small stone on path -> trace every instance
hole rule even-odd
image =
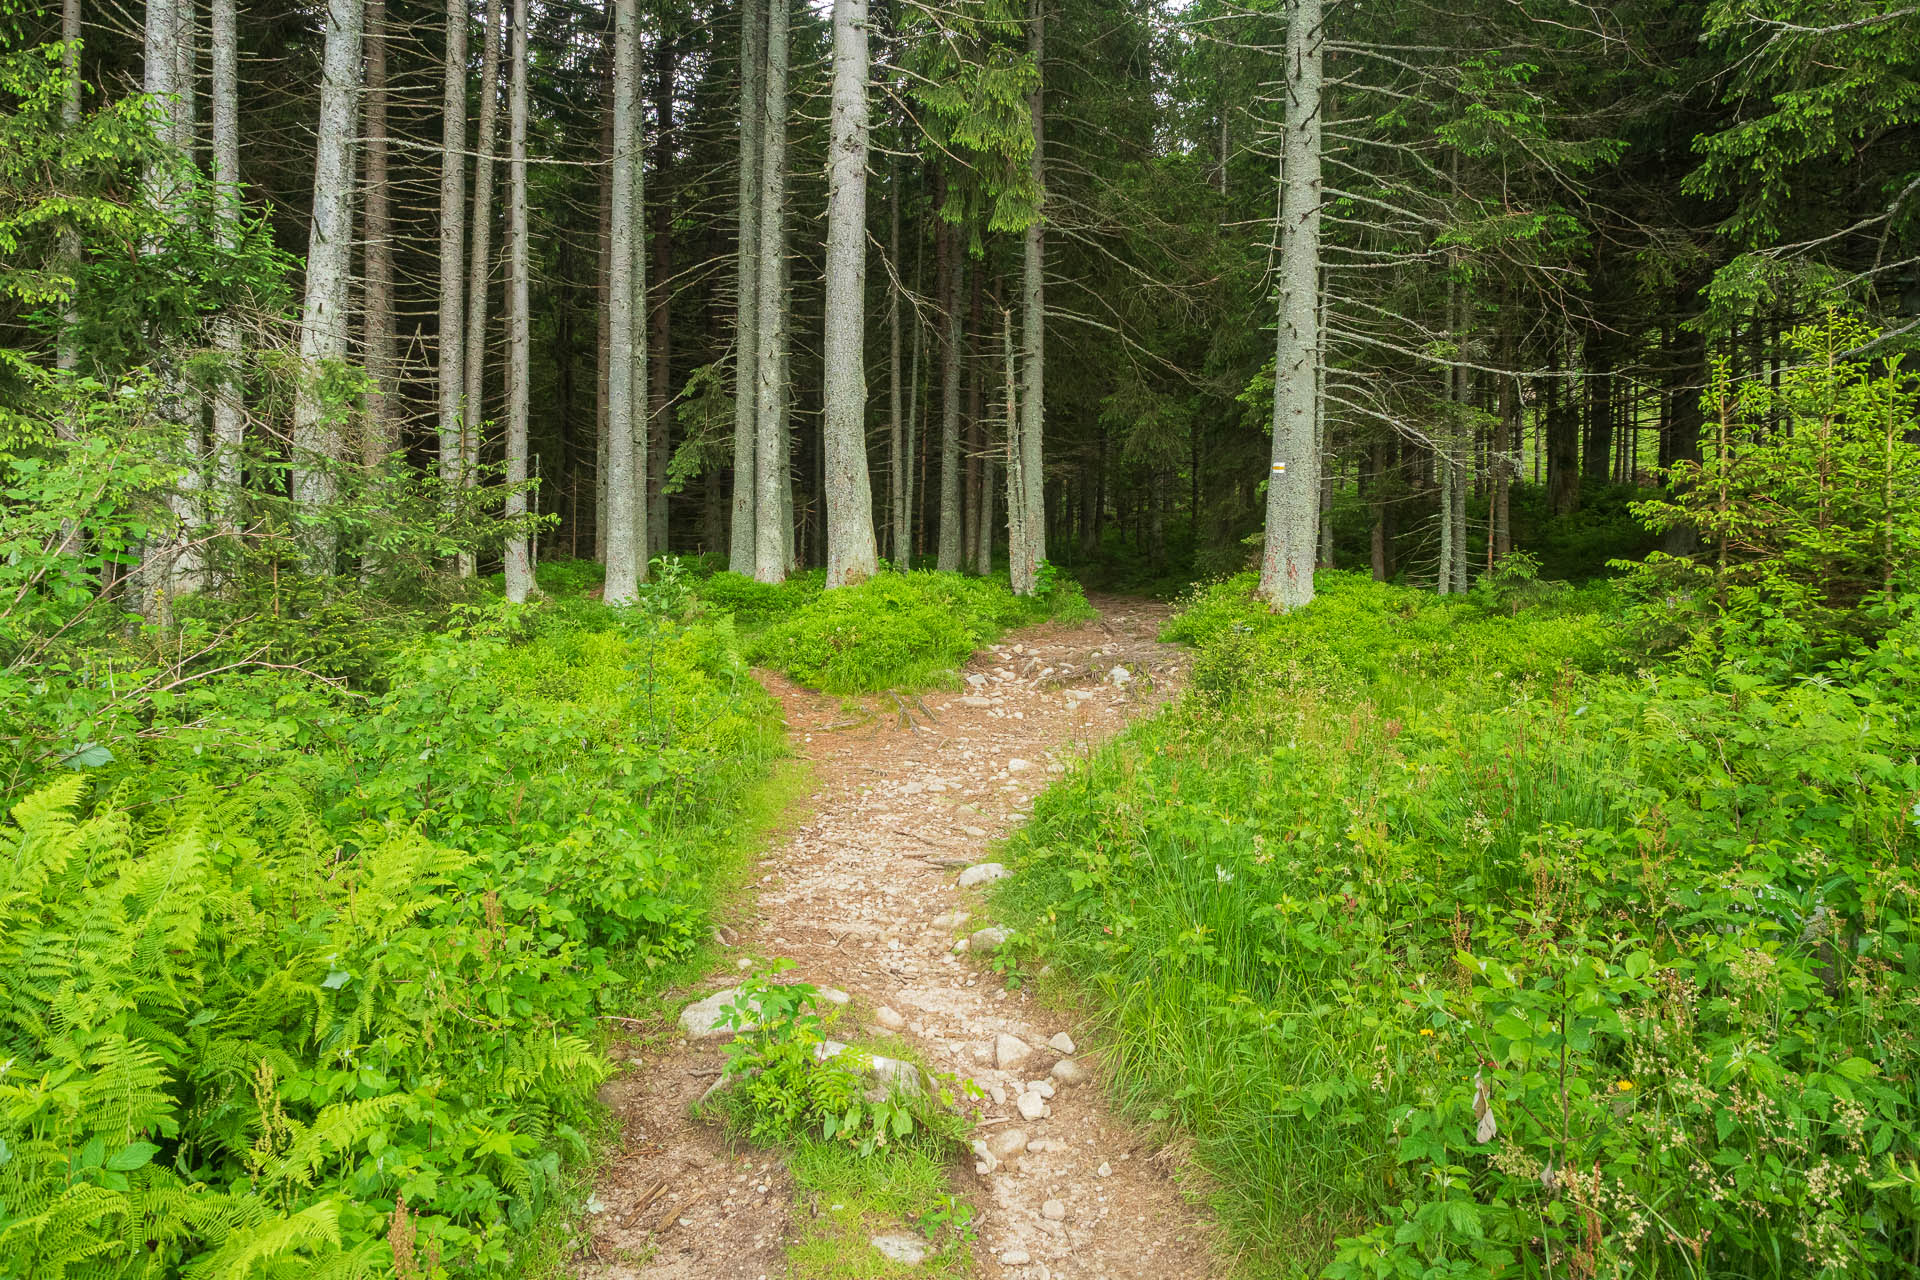
[[[908,1266],[917,1266],[925,1260],[929,1251],[925,1242],[914,1236],[896,1234],[871,1237],[871,1245],[889,1260]]]
[[[1029,1139],[1026,1131],[1016,1128],[1009,1128],[998,1131],[985,1141],[986,1148],[996,1159],[1003,1160],[1009,1159],[1020,1154],[1026,1150]]]
[[[1087,1078],[1087,1069],[1074,1058],[1064,1058],[1054,1064],[1050,1074],[1052,1078],[1062,1084],[1071,1085],[1081,1083]]]
[[[969,951],[992,953],[1005,943],[1009,935],[1007,930],[998,926],[991,926],[974,932],[969,938]]]
[[[995,861],[971,866],[961,873],[958,880],[959,887],[968,888],[996,881],[1006,877],[1012,873],[1002,864]]]
[[[1046,1101],[1037,1091],[1029,1090],[1020,1094],[1016,1101],[1016,1107],[1023,1118],[1030,1121],[1042,1118],[1046,1110]]]
[[[741,988],[731,987],[714,993],[688,1006],[680,1015],[679,1026],[683,1033],[691,1039],[704,1039],[733,1034],[736,1029],[726,1025],[724,1007],[737,1005],[740,1000]],[[749,1019],[740,1029],[751,1029],[754,1024]],[[748,1005],[753,1011],[758,1012],[758,1004],[756,1000]]]
[[[903,1029],[906,1025],[905,1017],[889,1006],[882,1005],[876,1012],[875,1017],[876,1023],[887,1030],[896,1031]]]
[[[1075,1043],[1069,1034],[1063,1031],[1050,1038],[1049,1045],[1058,1052],[1070,1056],[1075,1053],[1076,1047]]]
[[[1063,1202],[1057,1199],[1049,1199],[1043,1203],[1041,1211],[1043,1217],[1052,1221],[1060,1221],[1065,1219],[1067,1215],[1067,1209]]]
[[[995,1039],[994,1052],[996,1066],[1003,1071],[1015,1069],[1032,1057],[1033,1049],[1023,1041],[1011,1034],[1001,1033]]]

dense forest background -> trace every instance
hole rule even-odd
[[[743,422],[778,416],[791,567],[828,562],[825,318],[831,24],[807,7],[790,13],[777,218],[762,219],[749,135],[767,133],[764,65],[742,79],[742,9],[680,6],[636,12],[631,67],[618,77],[612,10],[543,5],[524,19],[525,126],[508,128],[516,60],[503,9],[447,12],[397,3],[349,15],[339,1],[226,15],[186,5],[142,29],[121,11],[69,12],[78,102],[39,97],[40,125],[78,118],[86,144],[44,135],[20,158],[8,343],[45,360],[63,340],[44,275],[62,216],[44,200],[137,201],[142,144],[97,122],[147,86],[184,175],[156,200],[203,207],[159,238],[100,215],[74,263],[67,343],[80,369],[112,379],[164,349],[199,393],[185,448],[204,470],[216,438],[250,441],[246,488],[286,492],[306,446],[364,473],[391,456],[452,486],[485,484],[480,510],[529,503],[535,556],[605,557],[609,423],[635,393],[649,551],[728,554],[736,570],[736,376],[780,359],[779,400]],[[1903,333],[1917,312],[1911,15],[1841,3],[1676,5],[1329,6],[1311,41],[1326,70],[1319,134],[1325,201],[1319,271],[1319,560],[1456,590],[1519,544],[1552,576],[1585,576],[1637,542],[1623,499],[1695,449],[1710,364],[1765,381],[1793,362],[1784,335],[1842,304]],[[1288,93],[1283,10],[1064,4],[1042,10],[879,8],[873,26],[859,435],[879,549],[893,561],[983,566],[1006,549],[1009,367],[1045,366],[1040,483],[1051,560],[1165,579],[1237,569],[1262,526],[1273,364],[1276,182]],[[299,351],[350,369],[313,441],[271,355]],[[759,299],[758,254],[782,263],[767,334],[742,329],[741,272]],[[207,385],[238,335],[237,424],[216,429]],[[1029,227],[1043,232],[1044,348],[1027,311]],[[524,140],[525,249],[516,257],[512,227],[511,132]],[[43,48],[63,34],[57,14],[13,16],[16,50]],[[49,94],[47,60],[14,54],[14,93]],[[350,33],[335,104],[326,100],[328,34]],[[302,291],[298,263],[324,241],[342,260]],[[610,321],[616,239],[633,307]],[[614,396],[614,322],[637,363]],[[617,177],[614,110],[639,165]],[[237,223],[242,249],[187,243]],[[156,78],[147,51],[157,38],[176,61]],[[524,411],[511,404],[512,370],[525,367]],[[211,208],[229,184],[239,208]]]

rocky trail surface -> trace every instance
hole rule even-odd
[[[763,858],[751,915],[722,931],[735,956],[791,957],[794,976],[848,994],[848,1022],[869,1033],[907,1038],[927,1067],[977,1081],[974,1157],[954,1173],[957,1190],[977,1207],[976,1275],[1021,1280],[1194,1280],[1217,1272],[1205,1219],[1179,1192],[1168,1152],[1156,1153],[1106,1109],[1098,1085],[1098,1052],[1072,1014],[1008,988],[980,956],[998,941],[979,908],[981,887],[999,873],[990,846],[1025,820],[1035,796],[1086,751],[1174,692],[1184,672],[1185,652],[1157,640],[1167,607],[1134,599],[1095,598],[1099,619],[1084,626],[1031,628],[973,656],[962,692],[865,699],[865,710],[766,676],[783,703],[793,749],[810,761],[814,788],[805,820]],[[689,1108],[719,1075],[723,1048],[692,1019],[694,1031],[625,1049],[632,1064],[605,1088],[624,1139],[589,1203],[576,1273],[586,1280],[778,1280],[787,1274],[786,1246],[802,1213],[777,1153],[731,1144],[715,1126],[692,1121]],[[686,994],[692,999],[729,987],[738,976],[724,972]]]

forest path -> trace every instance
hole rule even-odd
[[[1186,651],[1157,641],[1170,608],[1152,601],[1096,596],[1097,620],[1078,627],[1031,627],[973,655],[964,691],[905,699],[915,724],[907,728],[891,694],[863,699],[871,718],[849,715],[848,700],[812,693],[778,677],[762,677],[784,704],[791,745],[811,763],[814,788],[804,819],[764,857],[751,918],[734,921],[734,955],[793,958],[793,976],[851,994],[846,1024],[910,1039],[926,1066],[976,1080],[989,1096],[973,1105],[976,1134],[994,1149],[993,1169],[969,1159],[954,1169],[956,1190],[976,1205],[975,1275],[1002,1280],[1194,1280],[1217,1273],[1208,1223],[1175,1185],[1176,1164],[1108,1112],[1098,1084],[1097,1052],[1059,1069],[1058,1035],[1083,1040],[1077,1017],[1005,986],[999,975],[953,946],[986,921],[953,918],[977,907],[979,890],[957,886],[962,865],[988,860],[990,845],[1026,820],[1034,797],[1080,756],[1174,693],[1185,675]],[[788,1274],[786,1248],[803,1213],[777,1152],[730,1146],[716,1126],[691,1122],[688,1108],[719,1073],[719,1041],[674,1038],[629,1049],[633,1064],[604,1089],[622,1128],[622,1146],[599,1182],[577,1273],[589,1280],[778,1280]],[[1038,1119],[1022,1118],[1019,1094],[1043,1081],[1052,1094]],[[738,980],[723,971],[689,993],[703,996]]]

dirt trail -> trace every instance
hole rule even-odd
[[[1083,1040],[1072,1015],[1005,988],[998,975],[953,945],[988,921],[954,921],[954,912],[979,912],[978,889],[958,887],[961,866],[988,859],[991,844],[1024,821],[1032,801],[1072,760],[1175,691],[1184,673],[1185,652],[1156,641],[1168,609],[1148,601],[1096,597],[1100,619],[1086,626],[1030,628],[973,657],[963,692],[906,700],[916,725],[906,728],[891,696],[869,699],[871,719],[850,715],[845,702],[769,678],[785,709],[792,746],[811,761],[816,784],[809,817],[763,859],[753,918],[732,922],[737,954],[791,957],[798,977],[850,992],[852,1020],[864,1027],[896,1011],[929,1067],[976,1079],[989,1096],[977,1106],[977,1134],[997,1153],[956,1178],[978,1208],[977,1275],[1022,1280],[1189,1280],[1214,1274],[1208,1227],[1174,1185],[1171,1166],[1107,1111],[1099,1093],[1097,1044],[1069,1056],[1049,1042],[1062,1033]],[[785,1248],[796,1212],[790,1183],[774,1154],[729,1146],[714,1127],[690,1123],[688,1108],[718,1073],[722,1053],[714,1042],[675,1040],[645,1051],[605,1091],[623,1127],[624,1145],[597,1189],[580,1274],[588,1280],[776,1280],[786,1274]],[[1018,1109],[1021,1092],[1044,1080],[1052,1093],[1042,1116],[1027,1120]],[[1031,1050],[1026,1062],[1001,1068],[1008,1034]],[[688,993],[700,997],[737,980],[728,970]],[[1086,1070],[1077,1084],[1073,1066],[1052,1070],[1067,1056]]]

